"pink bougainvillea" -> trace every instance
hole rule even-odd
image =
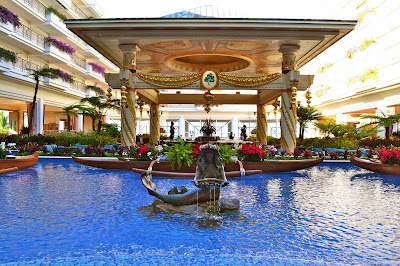
[[[98,64],[93,62],[89,62],[88,64],[92,66],[92,70],[97,73],[103,75],[105,72],[105,67],[103,67],[99,65]]]
[[[75,54],[75,49],[68,44],[58,40],[55,38],[50,36],[45,38],[45,41],[51,45],[53,45],[58,49],[71,55],[74,54]]]

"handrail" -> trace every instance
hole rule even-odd
[[[38,70],[42,68],[43,67],[39,65],[26,60],[19,57],[17,57],[17,59],[15,63],[13,63],[13,67],[22,70],[24,72],[28,72],[27,69],[33,69]]]
[[[83,58],[75,54],[71,54],[70,57],[70,61],[83,68],[84,69],[86,69],[86,59]]]
[[[40,15],[45,18],[46,12],[47,7],[37,0],[19,0],[21,1],[29,6],[34,10]]]
[[[14,27],[14,32],[20,36],[28,40],[44,49],[45,43],[45,36],[41,34],[30,28],[30,27],[23,24],[19,27]]]
[[[86,91],[86,84],[76,81],[75,81],[71,84],[71,88],[75,90],[80,91],[85,93]]]

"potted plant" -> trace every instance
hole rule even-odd
[[[216,132],[216,128],[212,125],[211,119],[207,119],[202,127],[201,126],[200,133],[201,131],[204,135],[205,136],[211,136]]]

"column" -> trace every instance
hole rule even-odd
[[[17,127],[16,131],[19,133],[24,125],[24,110],[21,108],[19,108],[18,113],[18,118]]]
[[[293,152],[296,145],[296,137],[297,115],[296,109],[297,107],[297,103],[296,99],[297,89],[296,87],[299,79],[299,72],[295,71],[291,71],[291,72],[285,75],[285,77],[288,81],[290,89],[282,90],[281,97],[281,147],[289,152]]]
[[[36,103],[36,107],[34,111],[33,122],[33,134],[43,134],[43,130],[44,114],[44,110],[43,99],[41,98],[39,98]]]
[[[237,139],[241,136],[240,135],[238,127],[238,118],[235,116],[234,116],[231,121],[231,130],[235,137],[235,139]]]
[[[266,105],[257,105],[257,141],[261,144],[267,145],[267,122]]]
[[[83,131],[84,122],[83,120],[83,116],[82,114],[78,114],[78,115],[75,121],[76,121],[76,132],[80,132]]]
[[[123,54],[122,70],[120,70],[121,90],[121,144],[125,146],[131,146],[136,144],[136,92],[133,88],[131,73],[136,72],[136,52],[140,51],[139,47],[135,44],[120,44],[119,47]]]
[[[160,138],[160,105],[158,104],[150,104],[150,143],[152,144],[156,144],[159,142]]]
[[[185,138],[185,120],[183,116],[180,116],[179,119],[179,125],[178,132],[178,136],[182,136],[180,137]]]

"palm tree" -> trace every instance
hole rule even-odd
[[[92,128],[95,132],[95,121],[98,120],[97,129],[98,134],[101,130],[103,121],[102,119],[106,112],[108,108],[116,109],[120,109],[120,104],[119,100],[112,100],[110,105],[108,104],[107,99],[103,91],[98,87],[89,85],[86,87],[96,92],[96,96],[87,97],[83,99],[79,102],[83,104],[88,102],[91,106],[82,106],[79,108],[84,116],[92,117]]]
[[[385,139],[389,139],[391,135],[390,132],[390,128],[400,120],[400,112],[396,114],[392,115],[386,115],[383,111],[379,110],[381,114],[382,115],[364,115],[358,116],[362,119],[374,119],[376,120],[363,126],[364,127],[370,126],[371,125],[375,125],[378,127],[384,127],[385,131]]]
[[[67,116],[67,129],[69,132],[72,128],[70,124],[71,124],[71,116],[76,117],[79,115],[73,110],[78,109],[79,109],[80,105],[75,104],[62,108],[63,111],[57,112],[55,113],[62,114],[63,114]]]
[[[32,104],[31,111],[29,115],[28,126],[28,135],[32,132],[32,127],[33,117],[36,106],[37,93],[39,88],[39,81],[40,77],[46,77],[52,79],[56,79],[58,78],[69,79],[65,81],[71,82],[73,81],[71,76],[65,77],[66,73],[62,72],[61,70],[48,67],[44,67],[42,68],[37,70],[28,68],[28,75],[33,77],[36,81],[34,94]]]
[[[297,108],[297,120],[299,124],[300,129],[299,133],[299,137],[300,141],[302,141],[304,137],[304,132],[308,122],[314,121],[317,120],[321,120],[323,117],[322,113],[318,111],[315,107],[307,107],[300,105]]]

